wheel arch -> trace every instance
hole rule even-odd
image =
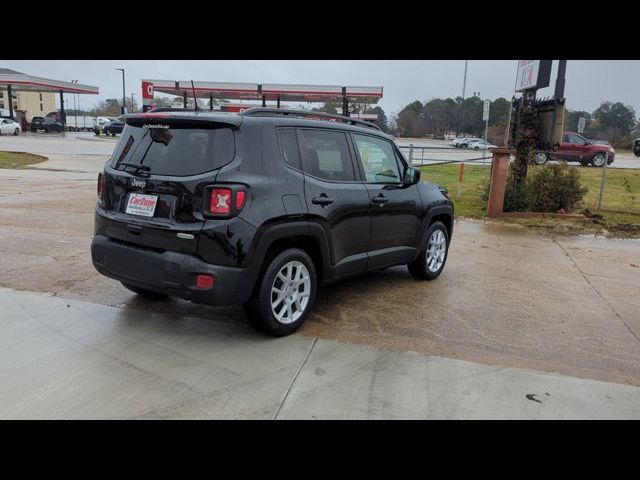
[[[307,253],[313,261],[319,284],[326,277],[330,263],[330,253],[327,234],[320,225],[305,221],[276,224],[266,228],[257,241],[257,246],[251,259],[258,266],[255,271],[254,286],[258,284],[258,280],[263,273],[269,260],[288,248],[299,248]],[[257,258],[262,260],[257,262]]]

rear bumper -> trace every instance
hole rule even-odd
[[[228,305],[241,304],[249,300],[253,287],[253,276],[248,268],[240,268],[212,265],[192,255],[167,251],[157,251],[114,240],[106,236],[96,235],[91,245],[92,261],[98,272],[106,276],[138,287],[200,303],[219,305]],[[215,283],[212,289],[201,289],[196,287],[196,278],[197,274],[208,274],[215,277]]]

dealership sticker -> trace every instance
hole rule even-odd
[[[140,216],[153,217],[157,203],[158,196],[154,195],[150,195],[131,193],[127,204],[126,211],[127,214],[140,215]]]

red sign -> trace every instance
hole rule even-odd
[[[154,92],[153,83],[147,82],[142,82],[142,95],[143,99],[153,99],[154,97]]]

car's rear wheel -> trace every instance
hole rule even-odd
[[[284,336],[295,332],[303,324],[312,308],[315,300],[317,284],[316,273],[313,262],[307,253],[300,249],[292,248],[284,251],[269,260],[253,296],[243,307],[249,321],[256,329],[274,336]]]
[[[539,152],[535,152],[533,159],[535,164],[539,165],[543,165],[547,163],[549,159],[549,157],[548,153],[541,151],[537,151]]]
[[[158,300],[167,298],[167,295],[166,295],[132,285],[124,282],[121,282],[122,285],[129,290],[139,295],[149,299]]]
[[[423,280],[432,280],[438,277],[444,268],[447,259],[449,238],[447,230],[443,223],[438,221],[429,226],[425,235],[426,239],[425,245],[416,260],[408,265],[409,272],[416,278]]]
[[[14,136],[18,136],[20,133],[20,131],[17,127],[14,131]]]
[[[606,161],[606,156],[602,153],[598,153],[592,157],[591,162],[592,165],[599,168],[604,166]]]

